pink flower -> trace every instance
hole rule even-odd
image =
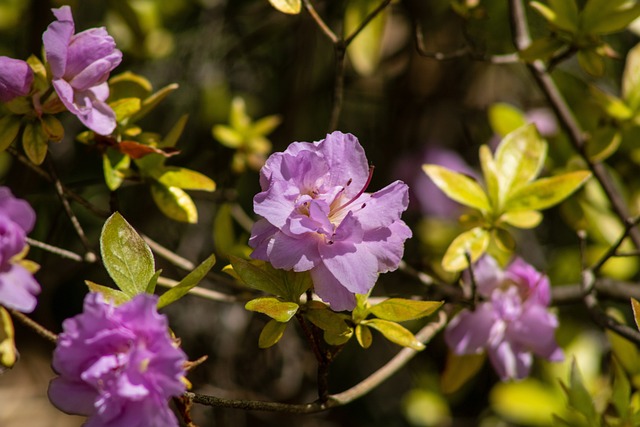
[[[36,295],[40,293],[40,286],[29,271],[19,264],[14,262],[14,257],[24,250],[26,243],[26,234],[32,230],[35,223],[35,213],[29,204],[25,201],[14,197],[9,189],[5,187],[0,187],[0,305],[20,311],[25,312],[33,311],[37,303]]]
[[[107,80],[111,71],[121,62],[122,54],[115,46],[114,40],[107,32],[105,28],[94,28],[75,34],[75,27],[70,6],[52,10],[57,20],[50,24],[43,35],[43,40],[46,57],[51,69],[53,85],[60,99],[69,111],[78,117],[83,124],[98,134],[109,135],[116,127],[115,113],[105,102],[109,95]]]
[[[316,293],[335,310],[352,310],[355,306],[355,294],[367,294],[374,285],[379,274],[396,269],[403,255],[405,240],[411,236],[411,231],[400,218],[408,203],[408,187],[399,180],[372,194],[365,192],[372,175],[363,149],[354,135],[334,132],[322,140],[314,143],[294,142],[284,152],[271,155],[260,173],[261,192],[254,197],[254,211],[263,217],[254,226],[249,243],[254,249],[253,258],[268,261],[276,268],[301,272],[310,271]]]
[[[8,102],[17,97],[29,95],[34,76],[31,67],[24,61],[11,58],[4,56],[0,56],[0,102]]]
[[[505,271],[501,271],[493,257],[485,256],[476,263],[474,270],[478,294],[486,300],[477,305],[475,311],[464,310],[450,322],[445,333],[445,339],[448,345],[457,354],[475,354],[486,350],[493,366],[502,380],[525,378],[529,374],[534,354],[552,361],[561,361],[563,357],[562,350],[558,347],[554,337],[555,330],[558,325],[557,317],[547,311],[550,301],[550,285],[547,277],[519,258],[512,262]]]
[[[53,357],[53,368],[60,376],[51,381],[48,392],[49,398],[53,404],[64,412],[88,416],[85,427],[178,427],[178,421],[168,406],[168,399],[172,396],[178,396],[186,390],[183,381],[186,356],[175,344],[169,334],[167,319],[156,311],[157,297],[145,294],[138,295],[128,302],[117,307],[105,302],[100,293],[91,293],[85,297],[83,313],[64,321],[63,326]]]

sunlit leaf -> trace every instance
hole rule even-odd
[[[285,292],[284,285],[278,276],[274,273],[261,268],[246,260],[231,255],[230,260],[236,274],[241,278],[244,283],[252,288],[278,296],[282,296]]]
[[[490,233],[486,230],[480,227],[476,227],[459,235],[449,246],[442,260],[442,265],[445,270],[451,272],[455,272],[460,271],[468,267],[467,252],[474,263],[486,250],[489,244],[490,238]]]
[[[51,115],[43,115],[41,118],[41,123],[42,129],[48,140],[55,142],[59,142],[63,139],[64,135],[64,129],[61,123],[55,116]]]
[[[599,424],[599,418],[594,405],[593,399],[584,385],[582,376],[575,360],[573,360],[571,365],[569,385],[567,386],[562,384],[568,398],[569,405],[581,413],[589,420],[594,421],[594,426]]]
[[[372,75],[377,68],[380,60],[382,39],[385,27],[387,11],[383,10],[372,20],[367,25],[356,37],[352,42],[347,50],[347,54],[354,69],[360,74],[365,76]],[[350,36],[361,24],[368,15],[378,6],[377,2],[366,0],[350,0],[347,4],[344,21],[344,32],[346,37]]]
[[[255,121],[252,128],[252,133],[256,135],[267,135],[271,133],[279,126],[283,119],[278,115],[269,115]]]
[[[600,128],[593,133],[587,142],[587,154],[592,161],[597,162],[601,162],[605,160],[610,156],[616,152],[619,147],[622,140],[622,137],[618,129],[606,127],[607,128]]]
[[[501,142],[495,152],[495,159],[496,167],[499,172],[498,178],[500,191],[500,200],[504,201],[512,192],[522,187],[534,179],[539,173],[544,163],[547,151],[547,144],[540,136],[534,124],[528,124],[509,133]]]
[[[479,370],[482,366],[486,358],[486,353],[465,355],[457,355],[450,351],[448,354],[445,369],[440,380],[440,385],[441,389],[444,394],[452,394],[469,381]]]
[[[47,138],[39,122],[30,122],[25,125],[22,137],[23,148],[27,156],[32,163],[39,165],[44,161],[48,150],[48,143]]]
[[[129,71],[126,71],[110,78],[109,83],[110,95],[112,99],[117,99],[133,97],[141,99],[147,98],[151,93],[153,88],[151,84],[145,77],[133,73]]]
[[[533,210],[528,211],[515,211],[507,212],[501,216],[501,220],[506,223],[515,227],[527,229],[536,227],[543,220],[543,216],[540,212]]]
[[[277,10],[286,14],[299,14],[301,9],[301,0],[269,0],[270,4]]]
[[[246,105],[245,101],[242,97],[236,96],[232,100],[229,117],[229,121],[231,128],[243,134],[247,131],[251,123],[251,119],[248,115],[246,111]]]
[[[627,375],[614,356],[611,363],[614,374],[614,379],[611,397],[611,402],[614,406],[620,417],[626,418],[629,412],[629,407],[631,392],[631,386],[627,377]]]
[[[362,322],[361,324],[377,330],[382,333],[385,338],[394,343],[404,347],[408,347],[418,351],[424,350],[425,346],[422,342],[418,341],[414,335],[407,329],[397,323],[381,319],[370,319]]]
[[[424,171],[439,189],[445,193],[450,198],[462,204],[482,210],[490,210],[489,202],[483,189],[475,180],[463,174],[448,169],[442,166],[431,164],[426,164],[422,166]]]
[[[622,121],[627,120],[633,117],[634,113],[630,107],[620,99],[594,86],[590,86],[590,93],[593,98],[604,111],[608,115],[613,118]]]
[[[178,120],[159,145],[159,147],[175,147],[179,139],[183,132],[185,127],[188,120],[188,115],[184,113]]]
[[[356,338],[360,346],[365,349],[369,348],[371,346],[373,338],[371,331],[366,325],[358,324],[355,329]]]
[[[623,30],[633,21],[640,16],[640,4],[637,3],[627,8],[620,8],[616,11],[612,13],[604,15],[600,14],[597,21],[589,26],[585,21],[584,23],[585,27],[590,33],[603,35],[618,32]]]
[[[528,378],[521,381],[504,383],[500,383],[493,387],[490,394],[491,408],[506,419],[519,425],[536,426],[550,426],[553,414],[563,412],[565,405],[557,390],[533,378]]]
[[[129,168],[130,164],[130,157],[115,150],[111,149],[107,149],[103,156],[103,169],[105,182],[110,190],[114,191],[120,187],[126,176],[125,173]]]
[[[318,307],[310,307],[304,314],[305,318],[307,319],[316,326],[324,331],[324,338],[327,343],[331,345],[341,345],[347,342],[353,334],[353,329],[345,321],[349,318],[342,314],[334,312],[325,305]]]
[[[124,121],[136,113],[140,111],[141,107],[141,100],[138,98],[132,97],[134,98],[122,98],[110,103],[109,105],[113,110],[116,115],[116,119],[119,124]]]
[[[500,206],[500,199],[498,177],[498,172],[494,158],[490,148],[486,145],[482,145],[479,150],[479,156],[483,175],[489,198],[490,204],[495,210]]]
[[[18,116],[10,115],[5,116],[0,118],[0,152],[5,151],[17,137],[21,124],[20,120]]]
[[[398,298],[390,298],[371,307],[369,312],[382,319],[397,322],[407,321],[417,319],[431,315],[442,306],[443,302],[439,301],[423,301]]]
[[[519,55],[521,59],[528,62],[532,62],[536,60],[547,60],[554,57],[560,50],[566,46],[566,42],[556,37],[550,36],[536,39],[525,49],[519,52]]]
[[[176,187],[189,190],[214,191],[216,187],[215,182],[207,176],[195,171],[189,169],[178,167],[170,166],[162,169],[162,171],[156,178],[162,185],[169,187]]]
[[[488,113],[489,122],[493,131],[502,137],[506,136],[509,133],[523,126],[527,123],[525,116],[518,108],[506,103],[497,103],[490,106]]]
[[[625,68],[624,69],[622,81],[622,95],[627,104],[633,111],[637,111],[640,107],[640,42],[627,52]]]
[[[193,288],[204,278],[211,269],[216,261],[215,255],[211,255],[207,258],[185,277],[176,285],[165,292],[161,295],[158,301],[158,308],[164,307],[178,300],[188,293]]]
[[[640,331],[640,302],[634,298],[631,298],[631,303],[634,316],[634,319],[637,327]]]
[[[177,221],[195,224],[198,220],[198,216],[197,209],[193,201],[188,194],[181,189],[176,187],[169,187],[156,183],[152,183],[150,189],[154,201],[162,213],[168,217]]]
[[[637,346],[625,338],[607,329],[606,334],[610,344],[612,352],[616,359],[630,376],[640,374],[640,352],[637,347]]]
[[[115,305],[119,305],[128,301],[132,298],[125,293],[117,289],[98,284],[88,280],[85,280],[85,283],[91,292],[96,292],[102,294],[105,301],[109,301]]]
[[[15,345],[15,333],[14,328],[10,314],[4,307],[0,306],[0,374],[4,369],[8,369],[13,367],[17,360],[18,354]]]
[[[540,210],[548,208],[555,205],[565,199],[581,187],[584,183],[592,174],[587,171],[577,171],[546,178],[540,179],[521,187],[509,197],[505,204],[505,211],[521,211]]]
[[[274,297],[259,297],[261,298],[256,298],[250,301],[245,304],[245,309],[265,314],[278,322],[288,322],[296,313],[298,311],[299,305],[295,303],[282,301]]]
[[[145,292],[146,287],[155,272],[154,260],[151,250],[145,242],[120,214],[116,212],[108,218],[103,227],[100,239],[101,258],[105,267],[119,289],[129,296],[133,296]]]
[[[149,281],[145,289],[145,293],[152,294],[154,293],[157,286],[157,283],[160,276],[162,272],[162,269],[158,269],[154,274],[149,280]]]
[[[229,148],[239,148],[244,141],[244,136],[234,129],[225,125],[215,125],[212,129],[213,136],[217,140],[223,145]]]
[[[560,29],[573,33],[577,31],[579,24],[579,13],[577,4],[575,0],[549,0],[549,4],[556,13],[556,18],[553,25]]]
[[[420,427],[443,426],[452,426],[450,410],[447,401],[439,394],[429,390],[416,388],[410,391],[403,399],[403,405],[405,417],[409,420],[411,426]]]
[[[260,334],[258,343],[259,347],[264,349],[272,346],[276,344],[282,337],[287,326],[287,323],[283,323],[272,319],[265,326],[262,330]]]

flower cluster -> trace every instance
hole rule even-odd
[[[408,205],[408,187],[399,180],[374,193],[365,193],[372,174],[362,147],[353,135],[334,132],[322,140],[314,143],[294,142],[283,152],[271,155],[260,173],[261,192],[254,197],[254,211],[263,217],[254,226],[249,243],[254,249],[252,256],[257,259],[269,261],[275,268],[298,271],[310,271],[316,293],[335,310],[350,310],[356,306],[355,294],[366,294],[373,288],[379,274],[396,269],[403,255],[405,240],[411,236],[411,231],[399,217]]]
[[[173,427],[178,425],[177,419],[168,406],[168,398],[184,393],[185,387],[183,380],[186,356],[175,344],[169,334],[166,317],[157,313],[157,297],[141,293],[128,302],[116,307],[104,301],[100,293],[90,293],[85,299],[83,313],[64,321],[63,326],[53,358],[53,368],[60,376],[51,381],[48,393],[50,399],[55,406],[68,413],[89,416],[86,426],[97,427]]]
[[[556,316],[548,311],[550,300],[550,285],[547,277],[519,258],[515,259],[505,270],[501,270],[494,259],[486,255],[475,264],[474,273],[478,294],[486,300],[477,305],[474,311],[464,310],[449,323],[445,336],[447,344],[457,354],[475,354],[486,350],[493,366],[502,380],[521,379],[529,375],[532,362],[532,353],[555,362],[563,359],[562,350],[557,346],[554,335],[558,322]]]
[[[40,286],[33,277],[30,271],[20,264],[19,259],[26,249],[26,234],[32,230],[35,223],[35,213],[29,204],[25,201],[14,197],[9,189],[5,187],[0,187],[0,305],[24,312],[32,312],[37,304],[36,296],[40,291]]]
[[[52,73],[52,83],[60,99],[69,111],[78,117],[81,122],[98,134],[109,135],[116,127],[115,113],[105,102],[109,95],[107,80],[111,71],[121,62],[122,54],[116,47],[113,39],[104,28],[94,28],[75,34],[75,27],[70,6],[52,10],[57,20],[50,24],[42,36],[46,57]]]

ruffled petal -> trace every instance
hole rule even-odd
[[[70,7],[64,6],[60,8],[52,10],[58,21],[52,22],[42,36],[46,58],[51,70],[54,79],[62,78],[65,72],[68,54],[68,49],[71,38],[74,33],[75,29]]]
[[[35,308],[37,304],[36,295],[40,294],[40,286],[31,273],[21,266],[13,264],[7,271],[0,273],[0,305],[26,313],[32,312]]]
[[[490,303],[482,303],[476,307],[475,311],[464,310],[450,321],[445,332],[445,340],[447,344],[455,353],[460,355],[467,354],[477,354],[482,352],[486,347],[489,341],[491,332],[494,322],[494,318],[492,309]]]
[[[356,299],[354,294],[345,288],[342,284],[323,264],[319,264],[318,266],[310,271],[311,277],[314,284],[315,293],[324,301],[330,304],[332,310],[336,311],[353,310],[356,305]]]

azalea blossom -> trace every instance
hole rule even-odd
[[[29,204],[25,201],[14,197],[9,189],[5,187],[0,187],[0,305],[27,313],[35,309],[37,302],[36,295],[40,294],[40,286],[29,271],[18,262],[17,257],[24,251],[26,244],[26,235],[32,230],[35,223],[35,213]]]
[[[556,343],[554,335],[558,322],[556,316],[548,311],[550,300],[550,285],[547,277],[519,258],[515,259],[504,271],[499,268],[495,260],[489,256],[484,256],[474,265],[474,273],[478,294],[485,300],[476,306],[474,311],[465,309],[450,321],[445,333],[445,339],[449,347],[457,354],[478,354],[486,351],[493,366],[502,380],[521,379],[528,376],[531,368],[534,354],[552,361],[563,361],[563,353]]]
[[[85,427],[178,427],[178,421],[168,406],[169,397],[181,395],[185,390],[184,381],[186,356],[170,337],[166,317],[156,312],[157,297],[145,294],[139,295],[118,307],[106,302],[100,293],[90,293],[85,297],[83,313],[64,321],[53,357],[53,368],[60,376],[51,381],[48,392],[49,398],[54,405],[64,412],[88,416]]]
[[[262,191],[254,197],[254,211],[262,217],[254,226],[249,243],[254,249],[253,258],[268,261],[276,268],[300,272],[310,271],[316,293],[336,311],[353,309],[356,303],[355,294],[366,294],[373,288],[379,274],[397,269],[403,254],[405,240],[411,236],[411,231],[399,217],[408,205],[408,186],[401,181],[397,181],[374,193],[366,193],[372,174],[363,149],[355,136],[335,131],[322,140],[315,142],[294,142],[283,152],[271,155],[260,172],[260,183]]]
[[[121,62],[122,54],[116,47],[113,39],[104,28],[94,28],[75,34],[75,27],[70,7],[64,6],[52,10],[57,20],[50,24],[43,35],[44,50],[52,73],[52,83],[60,99],[68,110],[78,118],[88,128],[101,135],[108,135],[116,128],[116,114],[105,102],[109,95],[107,80],[111,71]]]
[[[0,102],[8,102],[17,97],[21,96],[25,96],[29,94],[34,77],[31,67],[24,61],[3,56],[0,56]]]

